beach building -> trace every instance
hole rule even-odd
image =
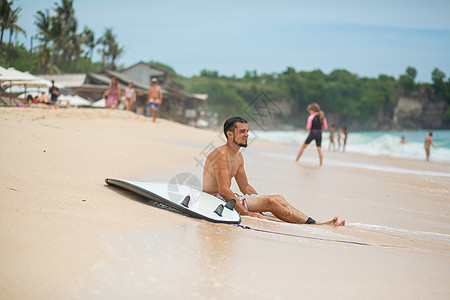
[[[191,125],[196,125],[202,115],[203,109],[207,96],[203,94],[190,94],[183,91],[184,87],[180,84],[175,82],[176,74],[171,71],[149,63],[139,62],[134,65],[119,71],[106,70],[100,73],[71,74],[53,75],[37,75],[48,80],[53,80],[63,88],[59,89],[64,93],[71,95],[78,95],[93,102],[97,101],[101,99],[104,91],[108,89],[109,84],[113,76],[117,78],[122,90],[132,81],[136,92],[137,100],[133,111],[139,114],[146,114],[145,108],[147,95],[150,84],[151,78],[157,78],[163,94],[163,102],[160,108],[159,115],[160,117]]]
[[[165,118],[171,119],[181,123],[192,124],[197,123],[201,115],[207,96],[203,94],[190,94],[183,91],[184,86],[176,82],[175,79],[178,76],[172,71],[157,65],[141,61],[127,68],[126,68],[114,73],[119,73],[128,78],[132,79],[134,83],[140,83],[150,87],[150,81],[154,78],[158,78],[158,84],[161,86],[163,94],[163,102],[160,108],[159,115]]]

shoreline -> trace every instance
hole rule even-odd
[[[201,179],[201,160],[210,147],[223,144],[223,133],[198,129],[159,119],[154,125],[149,118],[121,111],[79,109],[51,110],[0,108],[0,138],[5,142],[0,145],[1,164],[0,171],[2,197],[0,201],[0,298],[11,299],[36,298],[90,298],[125,297],[142,298],[186,295],[209,298],[219,295],[226,297],[295,297],[301,288],[306,295],[321,297],[340,295],[344,297],[367,297],[367,290],[376,291],[368,298],[393,297],[420,297],[447,298],[450,294],[448,286],[450,264],[448,260],[450,243],[450,180],[446,177],[406,174],[327,164],[327,160],[386,166],[434,172],[450,172],[450,165],[349,153],[331,153],[324,151],[324,166],[319,169],[317,154],[313,147],[308,147],[298,164],[293,163],[297,148],[255,140],[244,152],[246,172],[253,186],[260,194],[281,193],[296,207],[319,220],[338,215],[348,220],[347,228],[313,227],[264,221],[243,217],[242,226],[301,236],[314,237],[318,240],[252,232],[233,226],[209,223],[150,206],[142,202],[138,196],[105,186],[104,179],[108,177],[142,180],[170,180],[172,176],[187,172]],[[374,246],[362,246],[330,242],[325,239],[366,243]],[[279,153],[270,157],[264,153]]]

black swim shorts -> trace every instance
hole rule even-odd
[[[310,144],[311,141],[314,140],[316,141],[316,145],[317,147],[321,147],[322,137],[322,131],[320,130],[311,130],[310,133],[306,139],[304,143],[306,144]]]

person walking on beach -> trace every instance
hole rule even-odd
[[[112,108],[113,109],[117,108],[118,103],[120,94],[121,94],[120,87],[119,83],[116,77],[112,77],[109,87],[109,88],[103,95],[103,97],[107,97],[105,102],[105,106],[108,108]]]
[[[426,154],[426,161],[429,161],[430,155],[430,148],[431,146],[436,147],[432,140],[433,136],[433,132],[431,131],[430,131],[428,136],[425,138],[424,145],[425,150]]]
[[[335,145],[334,136],[335,128],[335,124],[332,124],[332,126],[330,128],[329,140],[330,139],[328,150],[330,151],[332,145],[333,147],[333,151],[335,151]]]
[[[338,144],[337,151],[340,151],[341,143],[342,134],[342,130],[340,127],[337,132],[337,138]]]
[[[151,110],[151,113],[153,122],[157,121],[156,120],[160,105],[161,105],[163,97],[161,88],[158,84],[157,78],[153,78],[151,82],[151,86],[148,91],[147,102],[147,115],[149,110]]]
[[[132,110],[133,103],[136,101],[136,95],[135,91],[133,87],[133,83],[130,82],[127,87],[126,87],[124,92],[125,100],[125,110],[130,111]]]
[[[51,100],[50,104],[52,105],[56,105],[57,103],[58,97],[60,94],[59,90],[55,85],[53,80],[51,81],[52,85],[49,89],[49,92]]]
[[[322,166],[323,160],[323,155],[321,147],[322,137],[322,130],[327,130],[327,121],[324,115],[323,111],[321,111],[319,105],[315,103],[313,103],[308,106],[307,110],[309,111],[310,115],[308,118],[306,128],[308,130],[310,130],[310,132],[304,143],[300,149],[296,158],[295,162],[298,162],[303,152],[313,139],[315,140],[317,149],[319,156],[320,162],[320,166]]]
[[[347,143],[348,132],[349,132],[347,127],[344,127],[343,130],[344,137],[343,140],[343,150],[341,151],[345,152],[346,143]]]
[[[265,218],[260,212],[270,212],[281,220],[292,223],[305,224],[330,225],[341,226],[345,225],[345,220],[339,221],[337,216],[328,222],[317,222],[292,206],[280,195],[273,195],[267,196],[259,195],[249,183],[247,177],[244,167],[244,161],[242,153],[239,151],[241,147],[247,147],[248,137],[248,123],[245,119],[238,117],[232,117],[225,121],[223,130],[227,140],[226,144],[215,149],[207,156],[203,171],[203,191],[213,195],[225,201],[233,199],[237,200],[235,208],[240,214],[263,219]],[[232,178],[235,179],[243,195],[234,194],[230,188]]]

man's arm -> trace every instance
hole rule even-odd
[[[249,194],[249,195],[253,194],[257,194],[256,190],[248,183],[248,181],[244,167],[243,160],[242,158],[242,163],[239,168],[236,174],[235,178],[240,190],[243,194]]]
[[[214,170],[218,185],[219,190],[219,194],[227,201],[235,198],[234,194],[230,188],[230,179],[228,169],[228,160],[225,153],[220,153],[215,159],[215,165]],[[237,201],[235,208],[241,215],[247,215],[257,217],[260,214],[249,212],[243,205]]]
[[[149,104],[149,102],[151,95],[151,88],[149,88],[147,96],[147,102],[145,103]]]
[[[163,94],[162,96],[162,91],[161,87],[158,86],[158,91],[159,95],[158,99],[159,97],[159,104],[163,103],[162,102]]]

